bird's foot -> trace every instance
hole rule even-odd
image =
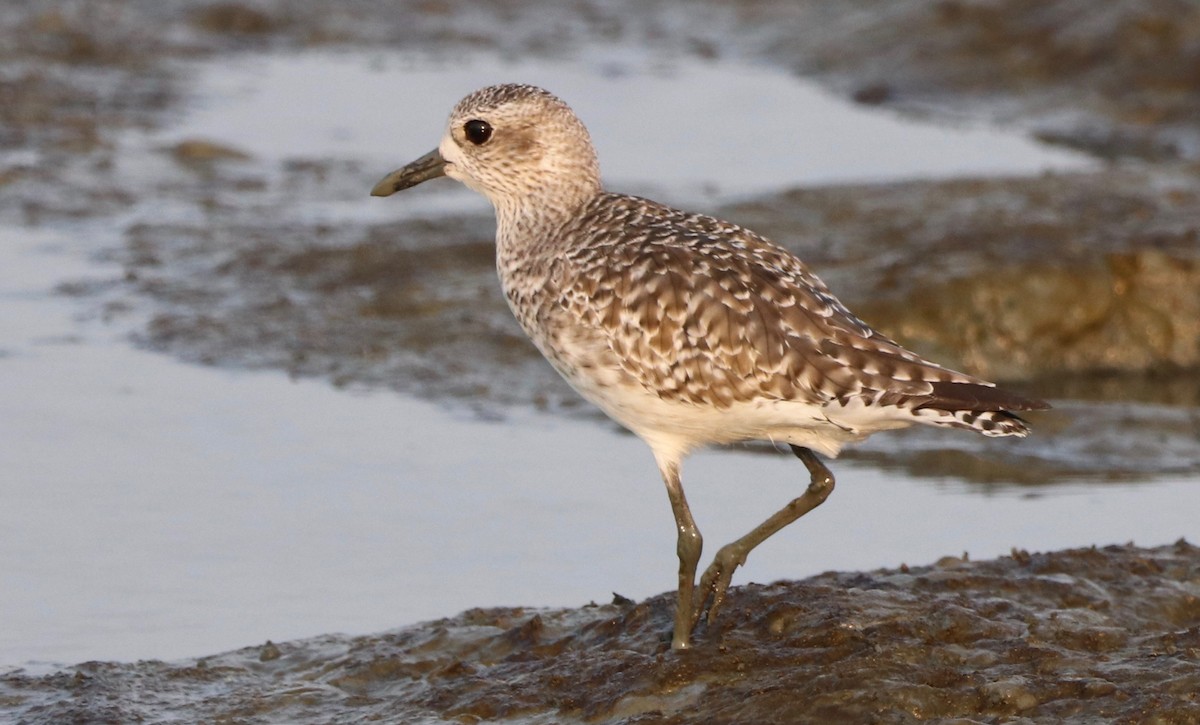
[[[738,541],[723,547],[718,551],[713,561],[705,571],[697,588],[691,623],[693,629],[707,610],[707,622],[710,626],[715,622],[717,615],[725,600],[734,570],[745,563],[747,554]]]

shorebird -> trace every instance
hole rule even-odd
[[[485,195],[495,209],[498,276],[513,314],[537,348],[577,392],[650,445],[666,488],[677,528],[678,592],[671,647],[686,649],[703,614],[711,624],[724,601],[734,571],[757,545],[827,500],[835,479],[816,453],[835,458],[843,446],[876,432],[919,424],[973,430],[988,436],[1025,436],[1030,429],[1014,412],[1046,408],[1047,404],[998,389],[993,383],[927,361],[871,328],[847,309],[801,259],[754,232],[707,215],[681,211],[647,199],[605,191],[589,133],[570,107],[548,91],[529,85],[509,84],[485,87],[465,97],[453,108],[438,148],[383,178],[370,193],[384,197],[444,174]],[[696,584],[703,539],[688,506],[680,478],[681,460],[697,447],[751,440],[787,443],[808,469],[811,481],[804,492],[743,537],[721,548]]]

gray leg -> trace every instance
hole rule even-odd
[[[698,563],[702,549],[702,537],[693,519],[681,485],[678,462],[660,462],[660,468],[668,493],[677,526],[677,552],[679,560],[678,593],[672,647],[677,650],[687,648],[694,623],[693,610],[693,594]]]
[[[698,596],[693,606],[691,621],[693,627],[703,614],[705,604],[711,594],[711,602],[708,607],[708,623],[712,623],[725,598],[734,569],[744,564],[750,551],[774,534],[824,502],[835,487],[834,476],[810,449],[791,445],[793,452],[806,465],[812,479],[804,494],[793,500],[743,537],[721,548],[701,579],[698,589]]]

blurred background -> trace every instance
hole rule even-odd
[[[465,93],[496,81],[539,83],[570,103],[592,130],[607,186],[717,215],[762,232],[806,259],[852,310],[916,351],[1053,402],[1024,442],[929,430],[880,435],[831,465],[840,485],[828,504],[757,550],[734,584],[933,561],[948,553],[988,559],[1011,551],[1200,538],[1200,5],[1182,0],[913,0],[822,2],[470,2],[10,0],[0,5],[0,615],[0,666],[102,659],[175,658],[328,632],[368,633],[488,605],[576,606],[620,594],[639,600],[675,586],[674,521],[648,449],[581,402],[526,341],[505,306],[494,272],[492,212],[484,200],[445,180],[382,201],[367,196],[377,178],[437,146],[449,108]],[[744,446],[692,456],[683,478],[709,548],[740,535],[796,494],[808,476],[792,457]]]

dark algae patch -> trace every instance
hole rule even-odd
[[[0,678],[0,705],[21,722],[182,720],[189,722],[447,722],[738,723],[971,721],[1194,723],[1200,721],[1200,549],[1183,541],[1150,550],[1129,545],[1045,553],[1014,552],[1009,557],[977,562],[948,556],[935,564],[861,573],[827,573],[801,581],[737,587],[716,625],[700,630],[693,651],[669,651],[672,596],[569,610],[510,608],[471,610],[454,617],[368,637],[327,636],[178,662],[86,663],[44,677],[12,672]]]

